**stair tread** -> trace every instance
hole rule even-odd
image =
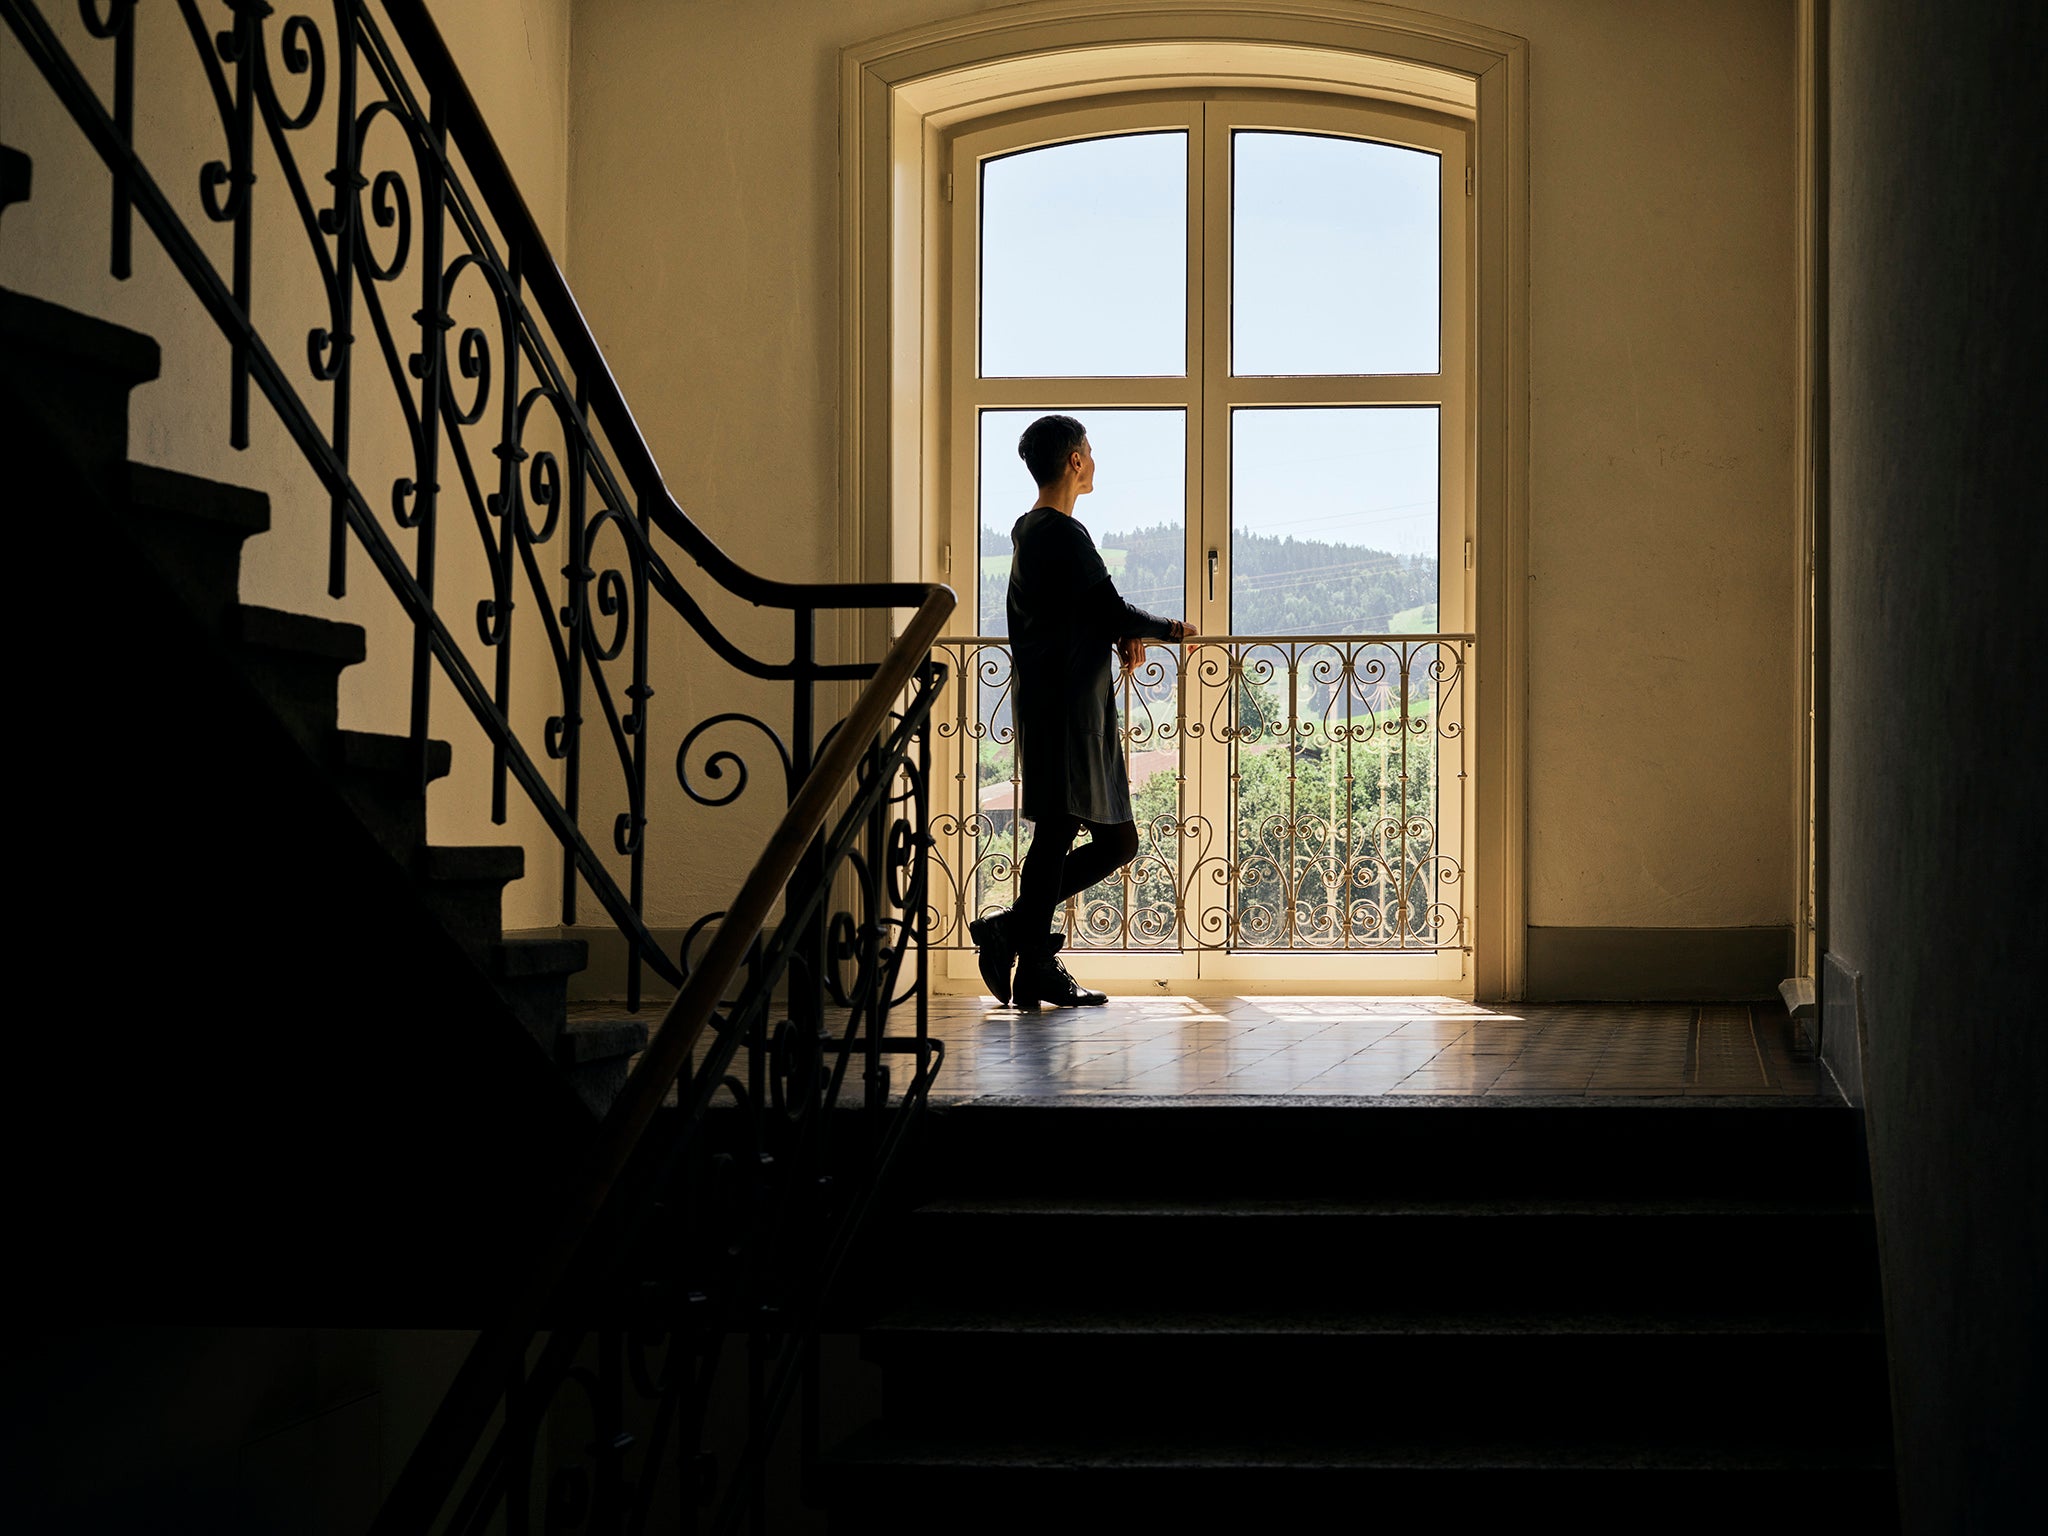
[[[507,977],[534,977],[562,975],[584,970],[588,959],[588,941],[577,939],[517,939],[501,941],[495,948],[500,974]]]
[[[408,773],[413,767],[413,742],[410,736],[343,729],[335,732],[342,766],[357,771],[380,773]],[[427,774],[430,781],[444,777],[452,768],[452,747],[448,741],[429,739]]]
[[[416,853],[416,870],[424,879],[441,882],[505,883],[523,877],[525,864],[524,849],[517,845],[424,845]]]
[[[557,1042],[557,1056],[565,1065],[630,1056],[644,1049],[650,1034],[650,1024],[645,1016],[621,1015],[616,1017],[588,1016],[568,1020]]]
[[[158,343],[149,335],[8,289],[0,287],[0,345],[60,354],[136,385],[159,377],[161,355]]]
[[[1684,1217],[1763,1216],[1805,1219],[1836,1216],[1863,1218],[1872,1215],[1869,1204],[1842,1200],[1792,1200],[1713,1197],[1662,1199],[1459,1198],[1425,1199],[1271,1198],[1226,1196],[1214,1199],[1129,1197],[944,1197],[924,1202],[912,1212],[913,1219],[927,1217],[1122,1219],[1126,1218],[1327,1218],[1549,1216],[1586,1217]]]
[[[1531,1120],[1601,1116],[1619,1119],[1649,1115],[1661,1121],[1680,1116],[1703,1120],[1791,1116],[1832,1118],[1852,1127],[1857,1123],[1855,1108],[1834,1094],[1585,1095],[1417,1095],[1412,1099],[1391,1100],[1384,1095],[1299,1095],[1279,1093],[1231,1095],[1199,1100],[1144,1093],[1106,1091],[1051,1099],[1037,1095],[992,1093],[946,1104],[939,1112],[947,1121],[992,1124],[1038,1120],[1077,1120],[1139,1113],[1159,1121],[1178,1120],[1190,1123],[1250,1124],[1262,1117],[1312,1116],[1333,1120],[1348,1118],[1437,1120],[1447,1113]]]
[[[32,183],[32,161],[25,153],[5,144],[0,144],[0,210],[12,204],[26,201],[30,194]]]
[[[153,465],[131,462],[128,467],[130,499],[139,507],[221,525],[246,536],[266,532],[271,524],[269,498],[262,492]]]
[[[1146,1311],[1003,1307],[996,1309],[915,1305],[898,1309],[870,1324],[870,1335],[956,1334],[1054,1336],[1339,1336],[1372,1337],[1454,1336],[1641,1337],[1798,1335],[1815,1333],[1881,1336],[1877,1319],[1837,1312],[1557,1311],[1512,1312],[1266,1308],[1241,1310],[1161,1308]]]
[[[348,664],[360,663],[366,656],[366,632],[361,625],[242,603],[239,613],[239,634],[245,645],[273,650],[293,652]]]
[[[938,1437],[873,1426],[855,1433],[828,1453],[828,1461],[840,1466],[970,1466],[1041,1470],[1245,1468],[1397,1470],[1849,1470],[1888,1471],[1891,1464],[1887,1446],[1790,1445],[1778,1439],[1662,1442],[1505,1441],[1323,1442],[1222,1435],[1197,1442],[1185,1436],[1122,1435],[1064,1439],[1055,1434],[1027,1439],[965,1432]]]

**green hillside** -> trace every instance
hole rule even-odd
[[[1241,533],[1233,542],[1233,632],[1241,634],[1378,633],[1426,633],[1436,622],[1437,562],[1433,557],[1396,555],[1358,545]],[[1119,533],[1101,550],[1123,596],[1139,606],[1169,616],[1182,615],[1185,589],[1185,543],[1182,529],[1168,526]],[[981,633],[1005,633],[1004,604],[1011,550],[1008,532],[984,527],[981,554]]]

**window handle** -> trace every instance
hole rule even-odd
[[[1214,603],[1216,599],[1216,583],[1219,555],[1217,548],[1212,548],[1207,551],[1207,577],[1208,601]]]

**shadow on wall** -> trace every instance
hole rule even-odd
[[[2048,1434],[2047,1138],[2039,1120],[2048,1071],[2041,1013],[2044,900],[2041,700],[2048,698],[2040,422],[2048,410],[2048,218],[2048,108],[2039,63],[2048,53],[2048,9],[2027,0],[1956,7],[1937,0],[1859,0],[1830,7],[1830,490],[1829,1031],[1840,1048],[1844,993],[1859,972],[1864,1052],[1844,1083],[1861,1082],[1883,1264],[1905,1529],[1922,1532],[2020,1530],[2039,1516],[2040,1448]]]

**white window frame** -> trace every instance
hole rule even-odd
[[[946,137],[949,203],[942,350],[947,358],[944,544],[933,579],[949,564],[963,597],[950,633],[969,637],[990,627],[974,611],[983,517],[1002,525],[1000,511],[979,509],[979,414],[986,410],[1174,409],[1186,413],[1186,608],[1206,636],[1230,633],[1231,416],[1239,408],[1306,406],[1427,406],[1439,411],[1439,631],[1463,632],[1471,609],[1471,573],[1464,560],[1471,528],[1469,398],[1471,311],[1467,171],[1471,164],[1470,123],[1436,114],[1359,99],[1336,102],[1291,93],[1221,90],[1146,93],[1085,105],[1040,107],[974,123]],[[1262,130],[1349,139],[1435,154],[1439,161],[1439,370],[1429,374],[1237,375],[1231,368],[1233,143],[1236,132]],[[979,368],[982,167],[1008,155],[1091,139],[1160,132],[1184,133],[1187,148],[1185,370],[1177,375],[984,377]],[[1374,989],[1471,992],[1466,931],[1442,951],[1190,949],[1171,954],[1086,951],[1087,971],[1105,981],[1354,983]],[[1234,824],[1222,746],[1208,738],[1181,742],[1182,815],[1228,841]],[[1181,882],[1201,907],[1186,914],[1190,932],[1225,931],[1227,890],[1183,875]],[[1444,846],[1464,850],[1464,783],[1441,785],[1437,826]],[[941,972],[950,980],[974,981],[974,957],[954,952]],[[1018,465],[1015,512],[1029,505],[1029,486]],[[974,806],[945,804],[943,811],[970,815]],[[1212,550],[1217,564],[1213,589],[1206,578]]]
[[[1108,11],[1086,0],[1031,1],[931,23],[852,45],[841,52],[840,574],[864,581],[943,569],[945,506],[942,322],[945,135],[968,122],[1034,106],[1154,89],[1265,88],[1410,106],[1472,121],[1474,149],[1472,450],[1475,666],[1469,707],[1478,737],[1472,855],[1473,988],[1480,1001],[1512,1001],[1522,994],[1526,957],[1528,361],[1528,43],[1500,30],[1368,0],[1142,0]],[[837,637],[847,654],[875,654],[888,633],[849,615]],[[1312,992],[1313,981],[1237,988]],[[1323,990],[1356,993],[1358,984],[1342,981]]]

